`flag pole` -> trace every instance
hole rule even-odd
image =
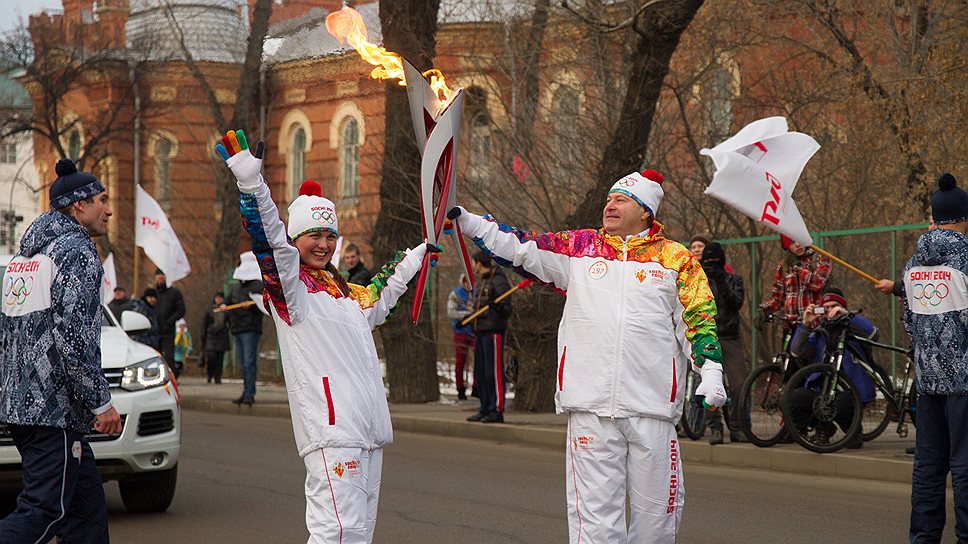
[[[494,304],[497,304],[512,294],[515,290],[526,288],[531,284],[531,280],[525,279],[507,291],[495,298]],[[485,312],[490,308],[490,304],[484,306],[467,317],[459,324],[462,327],[467,325]]]
[[[833,261],[869,281],[873,284],[877,284],[880,280],[879,280],[828,252],[814,245],[810,245],[811,249]]]

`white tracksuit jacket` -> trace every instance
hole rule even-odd
[[[559,327],[556,405],[558,412],[590,412],[602,417],[626,418],[644,416],[675,422],[681,416],[684,377],[691,361],[697,368],[707,360],[721,362],[721,350],[716,336],[714,299],[700,264],[684,246],[664,238],[662,226],[656,222],[650,232],[623,240],[599,230],[588,229],[545,234],[527,233],[464,211],[457,219],[462,232],[494,256],[499,264],[510,266],[523,275],[567,293],[567,299]]]
[[[317,449],[333,447],[372,449],[392,443],[392,429],[382,376],[371,330],[384,322],[410,280],[419,271],[426,249],[425,245],[397,254],[397,259],[387,264],[366,287],[351,285],[351,297],[343,297],[329,273],[301,266],[298,250],[289,240],[267,185],[262,185],[254,194],[241,193],[240,204],[244,225],[252,240],[252,248],[261,268],[267,301],[277,329],[298,453],[303,456]]]

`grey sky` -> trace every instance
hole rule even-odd
[[[0,9],[0,32],[5,32],[18,26],[21,20],[26,21],[28,16],[46,8],[62,9],[62,5],[60,0],[4,0],[2,9]]]

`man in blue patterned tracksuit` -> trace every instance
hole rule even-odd
[[[912,483],[912,508],[909,541],[913,544],[940,543],[945,524],[947,476],[950,470],[953,486],[956,518],[955,533],[958,542],[968,542],[968,236],[968,193],[957,187],[953,176],[944,173],[939,179],[939,190],[932,195],[931,203],[933,220],[938,227],[920,236],[915,254],[907,264],[903,274],[905,301],[904,324],[912,339],[917,373],[918,402],[916,447]]]
[[[27,228],[18,253],[5,270],[0,318],[0,421],[6,424],[23,459],[23,485],[15,511],[0,522],[0,542],[11,544],[46,542],[56,535],[61,542],[105,543],[109,542],[104,492],[91,449],[84,435],[92,428],[104,434],[120,434],[122,426],[100,366],[100,337],[102,314],[99,290],[104,272],[91,237],[105,235],[111,211],[103,185],[91,173],[77,172],[74,162],[63,158],[54,168],[59,176],[50,187],[51,210],[41,215]]]

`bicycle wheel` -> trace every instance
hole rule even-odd
[[[873,440],[880,436],[886,429],[889,423],[895,416],[895,407],[884,393],[894,394],[894,388],[893,379],[885,369],[875,363],[871,363],[871,367],[876,373],[881,384],[875,388],[875,397],[873,401],[864,404],[861,421],[861,439],[866,442]],[[885,390],[880,389],[882,384]]]
[[[862,407],[857,390],[843,372],[839,373],[829,364],[820,363],[807,366],[795,372],[785,386],[786,393],[780,399],[781,408],[791,436],[795,441],[808,450],[820,453],[832,453],[845,447],[859,437]]]
[[[695,391],[698,386],[698,378],[693,372],[689,371],[687,375],[686,384],[686,390],[683,406],[683,412],[680,421],[680,426],[686,436],[692,440],[700,440],[703,436],[705,432],[705,410],[699,400],[698,404],[695,395]]]
[[[761,447],[770,447],[782,441],[786,434],[779,402],[783,389],[783,373],[781,364],[772,364],[759,367],[753,370],[742,387],[739,400],[734,408],[740,410],[740,429],[754,445]]]

